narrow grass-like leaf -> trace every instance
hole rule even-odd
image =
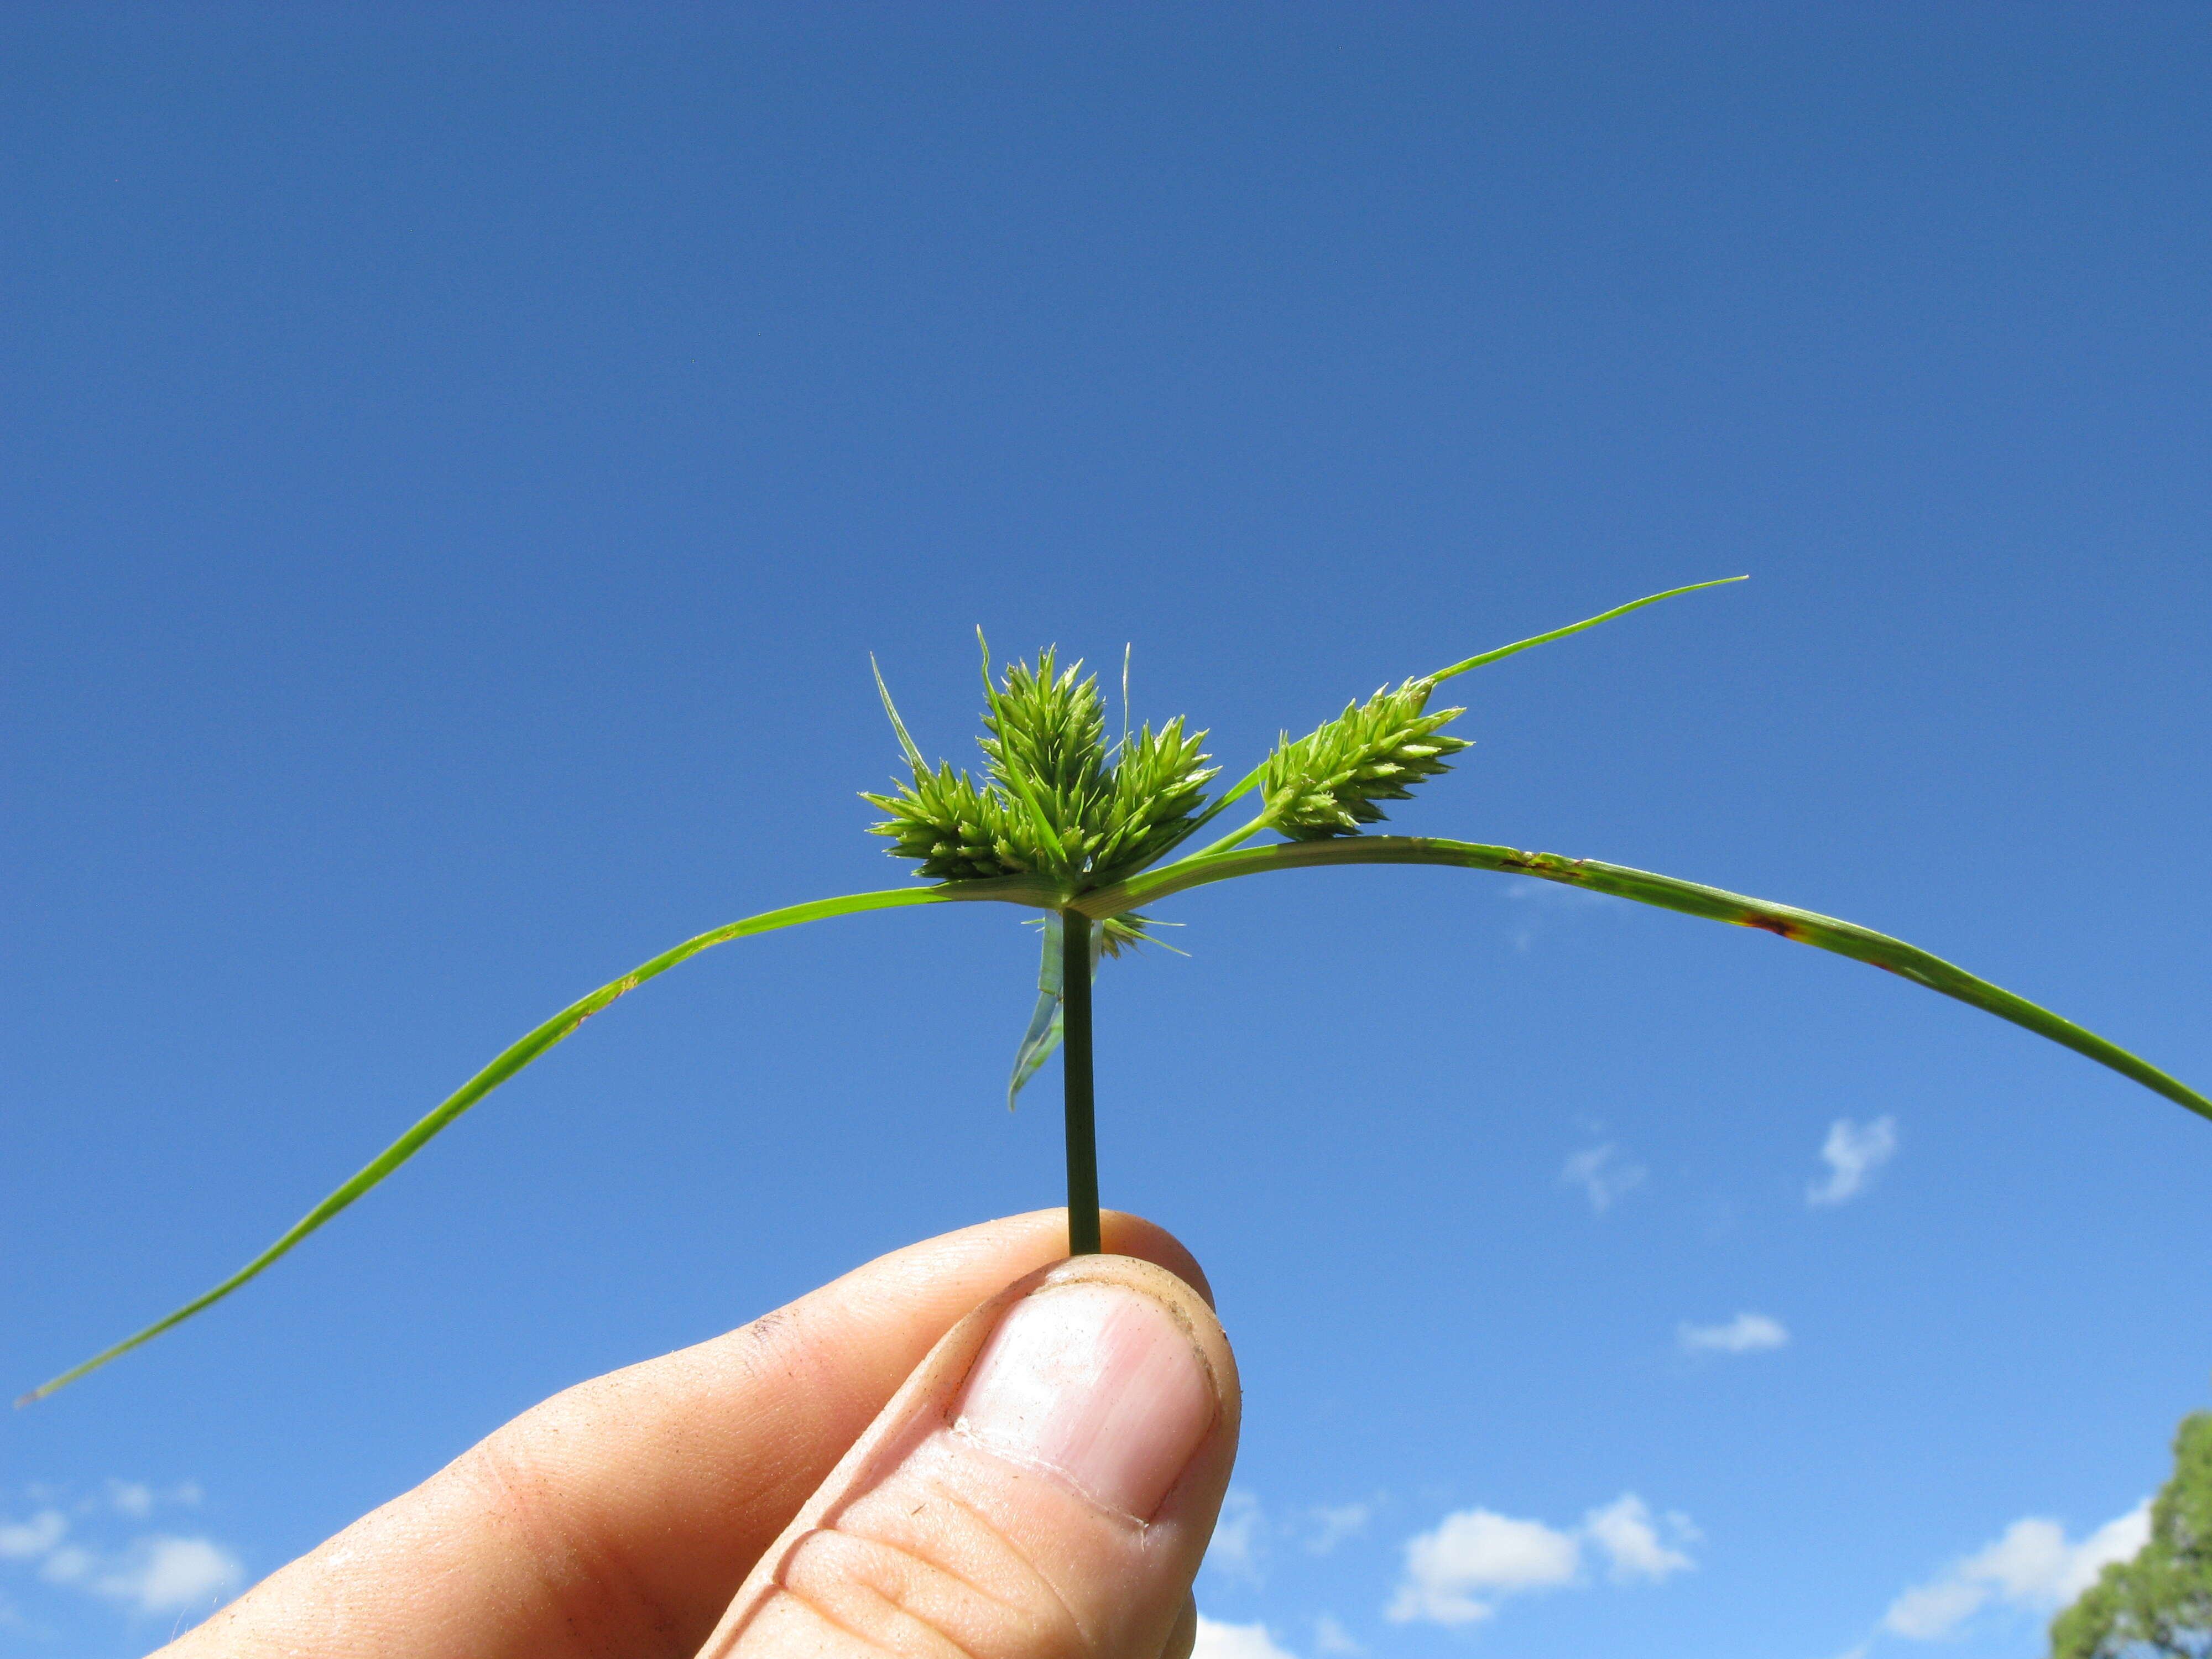
[[[575,1031],[584,1022],[631,990],[706,949],[727,941],[823,919],[883,908],[972,900],[999,900],[1046,908],[1053,900],[1040,885],[1023,878],[1006,878],[856,894],[791,906],[738,921],[688,939],[570,1005],[514,1043],[238,1272],[171,1314],[15,1401],[18,1407],[39,1400],[173,1328],[244,1285],[383,1180],[478,1101]]]
[[[1422,678],[1432,684],[1540,645],[1565,638],[1651,605],[1692,592],[1748,580],[1745,575],[1704,581],[1656,593],[1616,607],[1580,622],[1486,652]],[[1264,761],[1215,801],[1189,824],[1176,844],[1187,840],[1238,799],[1259,786],[1267,773],[1268,763]],[[1234,848],[1269,826],[1270,817],[1264,812],[1238,830],[1185,858],[1185,863]]]
[[[1500,872],[1552,881],[1772,933],[1874,965],[1996,1016],[2081,1054],[2210,1120],[2212,1100],[2094,1032],[1899,939],[1835,918],[1631,867],[1503,847],[1430,838],[1360,836],[1322,842],[1282,843],[1194,858],[1083,896],[1073,903],[1095,918],[1103,918],[1200,884],[1276,870],[1352,864],[1428,864]]]
[[[1747,575],[1705,581],[1650,595],[1617,607],[1583,621],[1479,654],[1425,677],[1431,682],[1438,682],[1540,645],[1565,638],[1656,603],[1695,591],[1748,580]]]
[[[884,708],[892,725],[902,751],[910,766],[917,775],[925,775],[930,770],[918,746],[912,738],[894,704],[874,656],[872,653],[870,658],[872,670]]]
[[[1039,997],[1015,1059],[1007,1091],[1007,1109],[1015,1110],[1018,1094],[1061,1043],[1064,1028],[1064,924],[1058,912],[1047,912],[1043,923],[1042,953],[1039,975]],[[1103,925],[1092,933],[1090,952],[1091,974],[1095,981],[1108,939]]]
[[[1039,997],[1015,1057],[1007,1090],[1008,1111],[1015,1110],[1018,1094],[1059,1044],[1062,1023],[1062,947],[1064,926],[1057,911],[1049,911],[1044,918],[1042,957],[1038,978]]]
[[[1123,706],[1123,720],[1120,742],[1115,751],[1116,757],[1127,751],[1131,722],[1129,696],[1130,670],[1134,642],[1127,641],[1125,644],[1125,654],[1121,677],[1121,696]]]

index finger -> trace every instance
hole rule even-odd
[[[981,1301],[1066,1253],[1066,1212],[1053,1209],[971,1227],[884,1256],[724,1337],[575,1386],[512,1421],[430,1479],[283,1569],[164,1651],[174,1659],[199,1655],[251,1659],[309,1650],[332,1659],[400,1659],[465,1652],[478,1659],[584,1659],[584,1656],[690,1654],[706,1638],[749,1570],[939,1339]],[[1106,1213],[1105,1249],[1163,1266],[1212,1298],[1194,1259],[1166,1232],[1135,1217]]]

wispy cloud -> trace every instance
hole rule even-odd
[[[1340,1542],[1364,1531],[1373,1514],[1373,1504],[1361,1502],[1338,1505],[1315,1506],[1304,1511],[1304,1516],[1311,1529],[1304,1546],[1310,1554],[1328,1554]]]
[[[135,1541],[118,1559],[106,1565],[89,1585],[98,1595],[133,1606],[137,1611],[148,1613],[188,1611],[230,1596],[243,1585],[244,1566],[235,1555],[207,1538],[155,1535]]]
[[[0,1522],[0,1560],[33,1560],[49,1553],[66,1534],[69,1524],[66,1517],[58,1510],[46,1509],[20,1522]]]
[[[1718,1324],[1698,1325],[1685,1322],[1677,1327],[1678,1341],[1683,1351],[1692,1352],[1713,1352],[1736,1354],[1780,1348],[1789,1342],[1789,1330],[1779,1322],[1765,1315],[1747,1311],[1738,1313],[1732,1320]]]
[[[1294,1659],[1293,1656],[1275,1644],[1263,1624],[1238,1625],[1210,1620],[1201,1613],[1197,1618],[1197,1632],[1191,1659]]]
[[[1662,1543],[1648,1506],[1634,1493],[1625,1493],[1611,1504],[1589,1513],[1582,1532],[1609,1557],[1608,1576],[1614,1583],[1660,1582],[1677,1572],[1694,1569],[1695,1562],[1684,1552]],[[1686,1516],[1673,1512],[1664,1518],[1670,1536],[1680,1545],[1695,1541],[1699,1535]]]
[[[1404,1576],[1384,1614],[1390,1621],[1464,1626],[1488,1620],[1507,1596],[1586,1583],[1585,1555],[1589,1549],[1606,1559],[1608,1577],[1613,1583],[1659,1582],[1696,1564],[1678,1545],[1693,1541],[1698,1534],[1686,1516],[1672,1513],[1662,1519],[1671,1541],[1663,1540],[1650,1510],[1632,1492],[1586,1515],[1581,1526],[1569,1531],[1478,1508],[1450,1514],[1434,1529],[1407,1540]]]
[[[1526,953],[1547,921],[1582,914],[1626,911],[1629,907],[1616,899],[1583,889],[1527,878],[1517,878],[1504,885],[1504,896],[1522,902],[1522,918],[1508,929],[1508,936],[1518,951]]]
[[[1204,1565],[1234,1581],[1255,1586],[1263,1582],[1266,1516],[1259,1498],[1246,1492],[1232,1489],[1225,1498],[1204,1559]]]
[[[1387,1501],[1384,1493],[1363,1501],[1272,1510],[1250,1492],[1233,1488],[1225,1499],[1205,1559],[1205,1566],[1232,1582],[1255,1588],[1265,1582],[1269,1557],[1274,1546],[1295,1547],[1316,1557],[1330,1553],[1346,1540],[1364,1532],[1380,1507]]]
[[[2134,1559],[2150,1535],[2150,1500],[2105,1524],[2080,1542],[2069,1542],[2060,1523],[2035,1516],[2015,1521],[1998,1539],[1978,1553],[1956,1562],[1941,1576],[1900,1594],[1882,1619],[1883,1630],[1914,1640],[1936,1640],[1955,1635],[1972,1617],[1992,1602],[2046,1614],[2068,1603],[2094,1583],[2106,1564]]]
[[[1595,1212],[1602,1213],[1626,1194],[1644,1182],[1648,1170],[1628,1158],[1615,1142],[1607,1142],[1571,1155],[1562,1168],[1561,1181],[1583,1188]]]
[[[1362,1656],[1367,1651],[1333,1615],[1324,1613],[1315,1620],[1315,1650],[1323,1655]]]
[[[1506,897],[1562,910],[1621,910],[1624,907],[1619,899],[1583,888],[1525,877],[1517,877],[1506,883],[1502,890]]]
[[[1819,1206],[1839,1205],[1861,1192],[1872,1173],[1892,1158],[1898,1147],[1894,1118],[1886,1115],[1862,1127],[1848,1118],[1836,1119],[1832,1124],[1820,1155],[1829,1166],[1829,1176],[1807,1188],[1807,1203]]]
[[[134,1519],[143,1519],[150,1516],[156,1501],[153,1489],[146,1484],[111,1480],[108,1483],[109,1501],[118,1513]]]
[[[88,1584],[99,1564],[98,1557],[90,1549],[76,1544],[62,1544],[48,1552],[40,1562],[39,1576],[47,1583],[68,1585]]]
[[[72,1522],[60,1507],[49,1505],[21,1522],[0,1517],[0,1560],[33,1567],[42,1582],[104,1598],[143,1614],[182,1613],[205,1608],[236,1592],[245,1583],[245,1569],[238,1555],[210,1538],[158,1533],[143,1534],[113,1548],[71,1538]],[[110,1513],[131,1520],[145,1520],[162,1505],[198,1504],[198,1489],[188,1486],[160,1492],[141,1483],[110,1481],[105,1501],[88,1498],[76,1505],[79,1520]]]

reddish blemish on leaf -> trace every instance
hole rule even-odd
[[[1737,924],[1768,932],[1793,941],[1802,942],[1803,937],[1802,931],[1792,924],[1778,919],[1756,915],[1749,915],[1736,919]]]

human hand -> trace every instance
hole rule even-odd
[[[908,1655],[965,1659],[1187,1659],[1196,1628],[1190,1589],[1230,1476],[1240,1415],[1236,1370],[1200,1269],[1178,1243],[1146,1222],[1108,1212],[1103,1255],[1064,1260],[1065,1212],[1050,1210],[968,1229],[887,1255],[725,1337],[574,1387],[516,1419],[418,1487],[356,1522],[162,1650],[161,1659],[552,1659]]]

